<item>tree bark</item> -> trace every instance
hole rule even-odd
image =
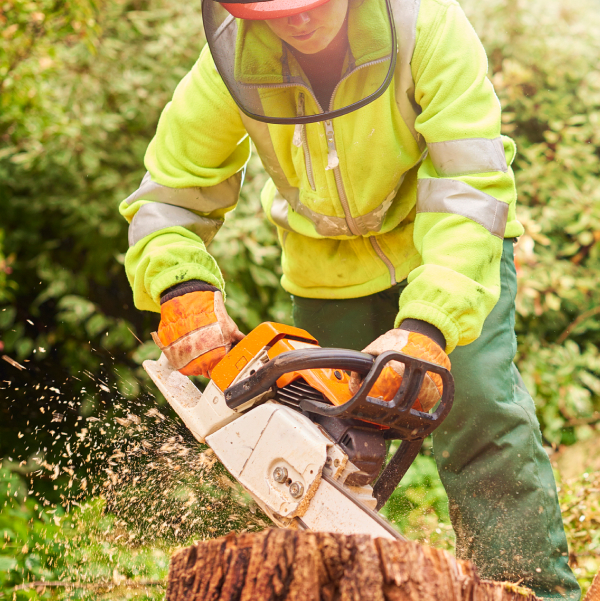
[[[600,570],[595,576],[593,580],[592,584],[585,596],[584,601],[600,601]]]
[[[232,534],[216,540],[197,543],[174,554],[170,565],[166,601],[447,601],[534,601],[538,599],[530,590],[513,584],[480,580],[472,563],[455,559],[450,553],[410,542],[375,539],[366,535],[345,535],[272,529],[258,533]]]

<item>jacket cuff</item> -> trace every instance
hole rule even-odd
[[[437,305],[420,300],[410,302],[402,307],[396,319],[395,327],[399,327],[402,322],[407,319],[417,319],[433,325],[440,330],[446,341],[445,353],[450,354],[456,347],[459,340],[460,330],[457,323]]]
[[[206,282],[199,280],[189,280],[172,286],[161,293],[160,300],[160,305],[172,299],[192,292],[209,291],[216,292],[220,289]]]
[[[418,319],[409,318],[404,320],[399,324],[399,329],[424,335],[431,339],[443,349],[447,346],[445,337],[441,330],[435,326],[425,321]]]

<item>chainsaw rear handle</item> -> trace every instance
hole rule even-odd
[[[454,380],[449,370],[436,364],[395,351],[387,351],[375,358],[370,355],[352,350],[325,348],[310,349],[290,351],[277,356],[250,376],[225,390],[225,400],[230,409],[234,410],[256,397],[271,390],[280,377],[288,372],[320,368],[334,368],[353,371],[365,376],[360,389],[350,400],[339,406],[306,399],[300,402],[300,408],[304,411],[331,417],[360,419],[392,429],[387,437],[408,440],[422,439],[433,431],[446,417],[452,406],[454,395]],[[404,364],[405,370],[401,386],[390,403],[367,395],[383,369],[391,361],[398,361]],[[412,408],[417,398],[427,371],[439,374],[443,384],[442,396],[437,409],[432,415]]]

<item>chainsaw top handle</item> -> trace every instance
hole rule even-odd
[[[449,370],[436,364],[395,351],[387,351],[376,357],[352,350],[329,348],[316,348],[290,351],[277,356],[247,378],[225,389],[225,400],[230,409],[236,410],[258,396],[273,390],[276,382],[281,376],[289,372],[322,368],[334,368],[357,372],[365,377],[355,396],[342,405],[336,406],[304,398],[300,403],[300,408],[305,412],[340,418],[353,418],[373,423],[391,429],[385,437],[407,440],[422,439],[438,427],[451,409],[454,397],[454,380]],[[405,367],[402,384],[392,400],[388,402],[367,395],[383,369],[391,361],[400,361]],[[442,380],[443,390],[439,405],[432,415],[413,408],[427,372],[438,373]]]

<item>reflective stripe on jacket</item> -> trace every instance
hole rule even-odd
[[[205,248],[223,223],[224,215],[236,205],[252,140],[270,178],[260,197],[268,218],[277,226],[283,248],[283,287],[294,295],[316,298],[352,298],[379,292],[408,277],[409,283],[402,296],[397,323],[406,318],[422,319],[438,327],[447,338],[447,351],[475,340],[499,295],[499,270],[503,237],[516,237],[524,231],[515,216],[516,193],[511,165],[515,152],[514,142],[500,134],[500,104],[488,79],[486,53],[458,4],[452,0],[392,0],[399,45],[397,65],[392,84],[379,99],[354,112],[329,122],[300,126],[263,124],[241,114],[216,71],[207,47],[190,73],[182,80],[162,115],[145,160],[148,172],[139,189],[121,204],[120,211],[130,222],[130,247],[125,261],[137,308],[157,311],[160,293],[179,281],[202,279],[224,289],[221,271]],[[299,88],[286,88],[299,108],[313,100]],[[352,75],[346,83],[369,85],[369,68]],[[351,10],[368,9],[368,0]]]

